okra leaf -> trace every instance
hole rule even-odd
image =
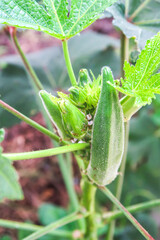
[[[125,78],[121,80],[122,86],[117,86],[117,81],[114,85],[115,88],[121,92],[127,95],[132,96],[136,98],[136,105],[138,106],[142,106],[151,103],[153,98],[155,98],[155,94],[160,94],[160,73],[154,73],[158,71],[158,70],[160,66],[160,32],[150,40],[147,41],[145,48],[140,54],[135,66],[131,65],[127,62],[124,63]]]
[[[80,32],[91,24],[97,19],[103,11],[117,0],[72,0],[71,7],[68,0],[43,0],[41,5],[34,0],[0,0],[0,23],[7,24],[17,27],[24,28],[34,29],[40,31],[42,31],[59,39],[63,39],[70,38]]]
[[[0,155],[0,201],[2,201],[4,199],[19,200],[23,199],[23,194],[20,185],[18,181],[18,176],[10,160],[5,158]]]
[[[125,0],[119,0],[119,1],[109,8],[108,8],[106,12],[106,16],[108,16],[108,12],[114,17],[113,22],[114,26],[118,27],[128,38],[135,37],[138,42],[138,44],[141,49],[144,48],[145,42],[158,32],[160,28],[160,11],[159,13],[160,5],[160,1],[158,0],[130,0],[126,1],[127,5],[126,3],[125,5]]]

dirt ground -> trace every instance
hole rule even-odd
[[[67,208],[68,202],[68,197],[62,177],[58,166],[57,159],[52,157],[53,158],[37,159],[28,160],[14,163],[20,177],[20,182],[23,189],[25,198],[21,201],[11,201],[7,200],[0,204],[0,218],[12,220],[23,221],[29,220],[38,224],[37,210],[40,205],[45,202],[50,202]],[[23,122],[18,125],[6,130],[6,134],[5,139],[2,145],[4,152],[19,152],[30,151],[49,148],[53,146],[50,139],[32,128]],[[32,52],[50,46],[59,45],[60,41],[56,39],[39,32],[29,30],[18,32],[18,36],[21,46],[25,53]],[[90,27],[88,28],[95,31],[113,36],[118,37],[117,33],[113,28],[110,20],[103,19],[105,20],[99,20]],[[11,54],[15,54],[15,51],[7,35],[3,31],[0,34],[0,56]],[[75,188],[77,193],[80,193],[80,188],[77,179],[79,179],[79,172],[76,164],[74,160]],[[16,239],[16,231],[5,229],[0,227],[0,237],[6,234],[12,235],[12,239]],[[44,122],[40,113],[33,118],[33,119],[44,126]]]

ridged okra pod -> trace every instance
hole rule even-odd
[[[110,183],[115,179],[118,174],[118,170],[120,166],[122,158],[124,147],[124,130],[123,115],[122,108],[119,101],[118,95],[116,91],[109,83],[113,83],[113,76],[111,70],[107,67],[102,68],[102,83],[101,92],[94,119],[92,132],[91,145],[91,155],[89,165],[87,171],[88,177],[95,183],[100,186],[104,186]]]

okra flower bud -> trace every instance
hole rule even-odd
[[[87,69],[81,69],[79,72],[79,78],[78,82],[79,86],[83,86],[82,87],[86,85],[87,84],[92,84],[92,81],[91,80]]]
[[[68,100],[64,99],[66,100],[62,100],[59,105],[61,110],[62,120],[63,118],[63,124],[66,131],[69,132],[71,138],[75,138],[80,139],[85,136],[86,132],[87,132],[87,128],[88,122],[86,119],[85,115],[75,106]]]
[[[72,87],[68,90],[71,92],[70,97],[71,101],[72,99],[76,105],[76,106],[83,107],[84,103],[86,102],[86,98],[87,98],[85,90],[81,88],[77,87]]]
[[[55,97],[43,90],[39,93],[44,106],[50,118],[56,127],[60,136],[64,139],[67,139],[68,137],[68,135],[64,128],[62,120],[62,118],[58,102],[59,99]]]

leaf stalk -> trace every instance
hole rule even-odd
[[[2,154],[2,156],[9,159],[13,161],[25,160],[35,158],[33,159],[47,157],[56,155],[65,153],[72,152],[85,149],[85,148],[89,147],[89,144],[85,143],[76,143],[78,144],[73,144],[65,146],[54,148],[43,150],[34,151],[30,152],[16,153],[7,153]]]
[[[142,226],[128,211],[119,201],[110,191],[110,190],[104,187],[99,187],[104,194],[114,203],[127,218],[136,228],[145,238],[145,239],[150,240],[155,240]]]
[[[12,107],[6,103],[4,101],[0,100],[0,105],[1,107],[9,112],[21,120],[25,122],[42,133],[46,135],[52,139],[64,145],[68,144],[68,143],[62,140],[62,142],[60,137],[59,137],[55,134],[46,128],[42,126],[36,122],[29,118]]]
[[[68,40],[64,40],[66,39],[62,40],[62,44],[64,56],[66,65],[70,79],[72,86],[76,86],[77,84],[76,79],[72,66],[69,53],[68,44]]]
[[[27,58],[21,48],[16,35],[16,28],[14,27],[7,27],[9,28],[9,32],[13,43],[24,64],[25,65],[25,69],[26,69],[28,73],[31,77],[35,84],[38,90],[42,90],[43,88],[43,86],[37,76],[34,70],[30,64]]]

